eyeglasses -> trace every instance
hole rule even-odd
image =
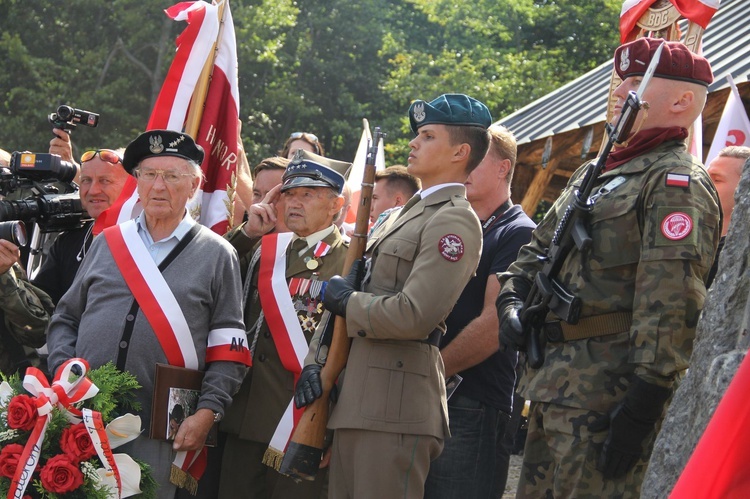
[[[142,170],[141,168],[138,168],[133,171],[137,178],[149,183],[154,182],[160,174],[165,182],[174,184],[180,181],[182,176],[188,176],[192,177],[193,175],[189,173],[181,173],[172,171],[156,170],[148,169],[150,170]]]
[[[87,162],[93,159],[98,154],[100,158],[104,161],[112,164],[116,164],[121,163],[121,158],[116,152],[109,149],[98,149],[86,151],[81,157],[81,163]]]
[[[313,133],[299,132],[295,132],[290,135],[289,139],[299,139],[304,137],[312,140],[316,142],[320,142],[316,135],[312,134]]]

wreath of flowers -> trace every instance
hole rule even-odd
[[[18,374],[9,377],[3,376],[0,385],[0,496],[49,499],[64,498],[123,498],[138,494],[145,498],[155,498],[157,487],[147,464],[135,461],[126,454],[114,454],[111,450],[138,437],[141,431],[140,417],[125,412],[140,410],[134,393],[140,386],[132,374],[119,371],[111,362],[91,371],[84,359],[71,359],[61,366],[51,385],[38,369],[29,368],[22,380]]]

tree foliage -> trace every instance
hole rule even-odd
[[[410,136],[406,110],[413,99],[430,99],[447,92],[467,93],[487,103],[497,120],[608,59],[616,46],[620,0],[373,0],[354,2],[347,0],[232,0],[239,60],[240,107],[243,139],[252,164],[276,152],[292,131],[310,131],[319,136],[331,156],[351,161],[360,138],[362,117],[388,132],[387,162],[404,164]],[[3,15],[0,19],[0,57],[6,62],[1,72],[0,148],[46,152],[51,135],[46,116],[63,103],[102,114],[98,129],[78,128],[72,137],[79,153],[89,147],[123,147],[144,127],[175,51],[175,38],[185,26],[170,20],[161,12],[175,0],[140,2],[133,0],[69,0],[63,4],[43,1],[2,0]]]

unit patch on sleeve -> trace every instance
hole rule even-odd
[[[673,212],[664,218],[661,224],[661,230],[663,235],[668,239],[674,241],[681,240],[688,236],[691,232],[693,227],[693,220],[688,214],[681,212]]]
[[[464,253],[464,244],[460,236],[453,234],[448,234],[439,239],[438,248],[441,255],[447,260],[451,262],[456,262],[460,260]]]

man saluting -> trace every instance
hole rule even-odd
[[[244,316],[253,357],[253,366],[221,427],[228,434],[223,457],[219,497],[285,498],[317,498],[327,474],[324,470],[317,474],[316,481],[295,483],[292,479],[277,472],[283,453],[294,427],[293,388],[301,373],[309,343],[317,326],[332,318],[321,303],[322,291],[327,280],[342,269],[347,249],[334,222],[345,203],[341,194],[350,164],[333,160],[300,150],[284,172],[281,185],[273,188],[262,202],[252,205],[248,211],[248,221],[226,237],[240,251],[245,279],[246,306]],[[277,217],[283,217],[284,223],[292,232],[266,234],[276,226]],[[326,357],[314,350],[310,361],[314,367],[323,364]],[[275,203],[282,198],[284,213],[277,213]]]

